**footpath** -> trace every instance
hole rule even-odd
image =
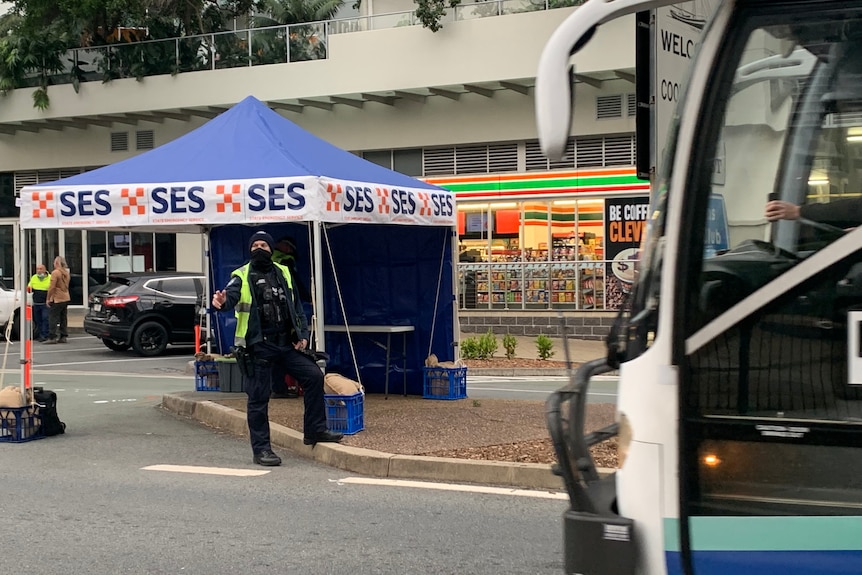
[[[290,450],[296,454],[319,463],[366,476],[384,478],[482,484],[524,489],[560,491],[563,487],[561,479],[550,471],[550,465],[402,455],[335,444],[321,444],[311,447],[303,444],[301,432],[273,423],[270,435],[274,446]],[[245,413],[216,403],[220,399],[236,398],[236,394],[213,392],[179,391],[163,395],[161,407],[175,414],[193,419],[207,426],[241,436],[248,436]],[[602,341],[569,339],[568,343],[569,359],[574,363],[581,363],[603,356],[606,350]],[[471,375],[515,376],[536,377],[567,374],[566,368],[520,369],[507,369],[499,370],[471,368],[468,372],[468,382]],[[519,337],[515,357],[536,359],[535,338]],[[69,332],[75,334],[83,334],[82,324],[83,312],[69,314]],[[555,339],[553,360],[566,360],[566,355],[562,340]]]

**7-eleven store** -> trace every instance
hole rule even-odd
[[[649,183],[638,179],[633,168],[605,168],[533,173],[426,178],[429,182],[456,192],[460,251],[459,272],[459,305],[463,332],[483,333],[491,328],[495,333],[560,335],[558,310],[569,310],[565,315],[570,334],[580,337],[603,337],[628,288],[634,259],[646,218]]]

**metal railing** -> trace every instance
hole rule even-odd
[[[165,39],[142,41],[72,49],[67,51],[63,59],[66,65],[64,70],[52,75],[51,84],[109,80],[125,78],[140,78],[157,75],[296,62],[329,58],[328,41],[330,35],[421,25],[413,10],[400,12],[331,20],[319,22],[246,29]],[[471,4],[464,4],[448,10],[442,19],[442,23],[575,6],[582,4],[586,0],[490,0]],[[37,85],[35,72],[24,81],[27,86]]]

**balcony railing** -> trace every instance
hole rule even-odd
[[[66,69],[52,76],[51,84],[109,80],[125,78],[141,78],[149,76],[324,59],[329,58],[328,41],[329,35],[422,25],[413,11],[400,12],[340,19],[320,22],[247,29],[173,38],[72,49],[65,54]],[[443,23],[574,6],[582,4],[586,0],[489,0],[459,6],[449,10],[442,19]],[[26,85],[36,85],[35,77],[27,78]]]

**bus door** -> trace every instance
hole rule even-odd
[[[698,123],[698,149],[691,151],[685,213],[692,217],[676,223],[691,232],[681,244],[674,307],[677,355],[680,366],[679,520],[666,523],[668,572],[696,575],[818,575],[862,572],[862,2],[750,2],[740,2],[728,27],[730,32],[712,75],[714,88],[704,101]],[[741,82],[751,64],[769,59],[775,71],[785,66],[795,72],[760,82]]]

